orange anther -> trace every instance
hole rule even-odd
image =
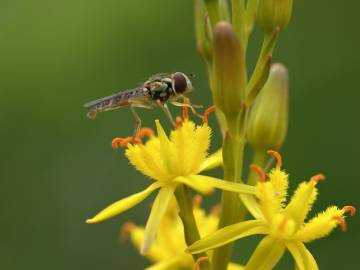
[[[280,153],[276,151],[272,150],[268,150],[267,153],[276,159],[277,163],[277,165],[280,169],[282,166],[282,158]]]
[[[131,233],[136,227],[136,225],[135,224],[131,222],[126,222],[128,223],[123,224],[120,231],[119,237],[121,241],[126,241]]]
[[[128,143],[130,143],[133,139],[133,138],[131,135],[130,137],[124,138],[118,137],[113,139],[111,144],[113,149],[116,149],[120,147],[127,147]]]
[[[177,128],[181,127],[182,123],[182,120],[180,116],[177,116],[175,120],[176,128]]]
[[[141,139],[146,136],[146,137],[151,138],[154,136],[154,133],[152,129],[148,128],[141,128],[134,138],[133,137],[133,141],[137,144],[141,144],[142,143]]]
[[[356,208],[353,206],[344,206],[343,209],[345,212],[345,213],[349,213],[350,211],[350,215],[353,216],[354,216],[356,212]]]
[[[201,195],[197,194],[193,197],[193,206],[196,207],[200,207],[201,204],[203,199]]]
[[[202,117],[203,123],[208,123],[208,118],[209,114],[215,111],[216,109],[215,105],[211,106],[205,110],[204,115]]]
[[[261,182],[265,182],[266,178],[266,176],[263,170],[258,165],[254,164],[250,164],[250,169],[254,171],[254,172],[258,174],[259,180]]]
[[[338,221],[339,227],[340,225],[341,230],[345,232],[347,230],[347,226],[346,222],[344,218],[340,216],[334,216],[333,219],[334,220]]]
[[[200,266],[201,266],[202,263],[206,261],[207,262],[209,261],[208,257],[203,256],[203,257],[198,258],[195,263],[194,268],[196,270],[201,270]]]
[[[315,175],[312,177],[311,178],[312,181],[319,182],[324,181],[326,179],[324,175],[322,174],[319,174]]]
[[[184,98],[184,106],[182,107],[183,109],[183,116],[184,120],[188,120],[189,118],[188,107],[186,106],[190,104],[190,102],[188,98]]]

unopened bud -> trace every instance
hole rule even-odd
[[[210,61],[212,52],[210,51],[212,50],[211,45],[211,37],[209,34],[209,28],[211,28],[209,21],[208,15],[206,13],[206,9],[205,5],[202,0],[196,0],[195,3],[195,26],[196,46],[199,53],[205,60]]]
[[[245,95],[245,66],[244,59],[242,59],[242,50],[239,42],[230,24],[226,22],[219,22],[216,26],[214,34],[214,39],[213,64],[210,82],[215,106],[219,109],[226,115],[238,113],[241,109],[241,104]]]
[[[274,64],[271,68],[268,80],[255,101],[253,108],[251,112],[248,126],[247,137],[250,144],[256,149],[268,150],[269,149],[278,149],[283,143],[286,137],[288,122],[288,73],[286,68],[281,64]]]
[[[292,0],[260,0],[258,6],[257,17],[257,21],[262,29],[266,32],[272,32],[277,26],[281,29],[285,28],[289,22],[291,16],[292,10]]]

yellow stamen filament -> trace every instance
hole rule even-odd
[[[261,182],[265,182],[266,178],[265,172],[257,165],[255,164],[250,164],[250,169],[254,171],[258,175],[260,183]]]
[[[215,105],[213,105],[206,109],[202,118],[204,124],[206,123],[207,125],[208,121],[208,118],[209,114],[215,112],[216,108]]]
[[[208,261],[209,261],[208,257],[200,257],[200,259],[199,257],[195,263],[194,268],[196,270],[201,270],[201,269],[200,267],[203,262]]]
[[[356,212],[356,208],[353,206],[344,206],[343,209],[345,212],[345,213],[349,213],[350,211],[350,215],[353,216],[354,216]]]
[[[282,162],[282,158],[280,153],[276,151],[272,150],[269,150],[267,151],[268,155],[269,155],[275,158],[277,162],[277,167],[281,168],[283,163]]]
[[[135,230],[136,226],[134,223],[128,222],[124,224],[121,228],[120,233],[120,237],[121,241],[127,241],[128,238],[131,233],[131,232]]]

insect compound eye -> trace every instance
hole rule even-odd
[[[174,85],[174,90],[178,93],[180,94],[186,91],[187,89],[187,80],[185,76],[181,72],[177,72],[173,75]]]

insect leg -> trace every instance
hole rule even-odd
[[[141,120],[139,116],[136,112],[134,106],[130,106],[131,111],[135,119],[135,124],[134,137],[135,139],[138,134],[141,128]]]
[[[186,107],[190,108],[193,114],[199,118],[202,119],[202,115],[198,113],[195,109],[196,108],[202,108],[202,105],[194,105],[190,103],[191,104],[176,102],[171,102],[172,105],[179,107]]]
[[[165,114],[168,118],[174,128],[176,127],[176,124],[168,107],[166,103],[162,104],[160,100],[157,100],[157,103],[162,110],[163,110]]]

